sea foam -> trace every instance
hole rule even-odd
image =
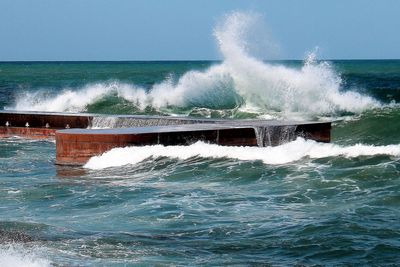
[[[13,245],[2,245],[0,248],[0,266],[5,267],[43,267],[52,266],[50,261],[41,257],[37,255],[33,252],[28,249],[25,249],[18,245]]]
[[[7,108],[22,110],[49,111],[69,111],[78,112],[85,111],[87,106],[110,94],[114,94],[129,101],[142,110],[150,106],[159,110],[172,106],[186,108],[233,109],[237,108],[258,113],[261,117],[270,114],[276,114],[284,118],[293,117],[306,119],[311,117],[335,115],[342,112],[360,113],[365,110],[375,108],[381,105],[372,98],[353,91],[342,92],[341,88],[342,82],[341,77],[328,62],[320,62],[315,60],[315,54],[310,54],[300,67],[289,67],[282,64],[274,64],[268,63],[251,55],[250,51],[251,45],[246,34],[262,22],[262,16],[249,13],[233,12],[228,15],[215,28],[214,35],[223,59],[221,63],[213,65],[203,71],[193,70],[186,73],[176,80],[169,78],[149,88],[118,82],[90,84],[80,89],[65,89],[55,96],[49,96],[48,92],[23,93],[14,105]]]
[[[400,156],[400,145],[377,146],[358,144],[350,146],[342,146],[335,144],[321,143],[310,140],[299,138],[294,141],[275,147],[249,147],[221,146],[213,144],[207,144],[203,142],[198,142],[189,146],[166,146],[160,145],[136,147],[115,148],[99,156],[92,157],[84,167],[90,169],[104,169],[104,168],[121,166],[129,164],[135,164],[150,158],[166,157],[180,159],[184,160],[192,157],[213,158],[224,158],[241,160],[246,161],[261,161],[266,164],[273,165],[287,164],[298,161],[304,158],[308,158],[315,159],[341,156],[347,158],[351,158],[363,156],[386,155],[397,157]]]

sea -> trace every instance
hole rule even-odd
[[[400,60],[317,60],[313,57],[298,61],[261,61],[249,56],[219,61],[98,62],[0,62],[0,109],[13,110],[180,116],[235,119],[262,119],[332,121],[332,142],[328,144],[300,139],[275,147],[225,147],[198,142],[188,147],[151,146],[120,148],[91,159],[84,167],[61,167],[55,165],[55,140],[32,140],[16,137],[0,139],[0,266],[356,266],[395,266],[400,264],[400,80]]]
[[[0,110],[177,116],[204,118],[249,119],[332,122],[332,143],[321,143],[300,138],[274,147],[228,147],[198,142],[188,146],[150,146],[117,148],[92,158],[83,167],[63,167],[55,165],[55,141],[13,137],[0,139],[0,267],[43,266],[400,266],[400,60],[321,60],[317,52],[307,53],[303,60],[267,60],[254,50],[257,45],[271,42],[256,42],[254,46],[245,38],[257,21],[253,16],[233,12],[213,32],[222,60],[216,61],[18,62],[0,62]],[[95,124],[97,128],[129,126],[125,123],[113,124],[106,120]]]

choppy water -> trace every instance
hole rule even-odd
[[[238,29],[247,25],[239,15],[228,18],[226,23],[217,27],[215,34],[225,60],[219,62],[107,62],[0,63],[0,108],[26,110],[69,111],[117,114],[154,114],[236,118],[266,118],[334,120],[332,144],[321,144],[300,139],[274,148],[228,148],[199,143],[189,147],[153,147],[117,149],[92,160],[83,168],[63,168],[55,166],[55,145],[53,141],[34,141],[15,138],[0,139],[0,266],[40,266],[213,265],[332,266],[343,265],[396,266],[400,260],[400,106],[400,61],[317,61],[312,58],[302,61],[264,62],[253,57],[243,48]]]

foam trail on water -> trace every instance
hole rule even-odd
[[[307,157],[314,159],[340,156],[350,158],[362,156],[387,155],[396,157],[400,156],[400,145],[375,146],[359,144],[351,146],[341,146],[333,144],[320,143],[310,140],[306,140],[299,138],[294,141],[286,144],[274,147],[245,147],[223,146],[198,142],[189,146],[164,146],[160,145],[137,147],[116,148],[109,151],[100,156],[96,156],[91,158],[84,167],[90,169],[101,169],[131,164],[135,164],[149,158],[167,157],[181,159],[183,160],[194,157],[211,158],[227,158],[248,161],[253,161],[260,160],[266,164],[275,165],[291,163]]]
[[[78,90],[67,89],[55,96],[47,96],[42,93],[25,94],[19,98],[15,106],[9,108],[20,110],[53,111],[85,111],[88,105],[97,101],[106,95],[114,94],[131,102],[141,110],[149,106],[161,110],[170,106],[184,108],[234,109],[239,108],[247,111],[253,111],[261,116],[278,113],[278,117],[305,118],[320,116],[334,116],[339,113],[346,112],[359,113],[367,109],[380,107],[379,103],[370,97],[351,91],[341,92],[342,80],[329,63],[315,61],[315,55],[311,54],[305,61],[303,66],[298,68],[266,63],[249,54],[250,47],[247,33],[261,23],[261,16],[253,14],[234,12],[226,16],[222,23],[218,24],[214,31],[214,34],[224,61],[203,71],[189,71],[175,81],[170,78],[147,89],[117,82],[109,83],[92,84]]]
[[[15,245],[4,245],[0,247],[0,266],[5,267],[43,267],[52,266],[50,261],[47,260],[38,256],[34,253],[19,246]]]

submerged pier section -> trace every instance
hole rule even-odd
[[[56,138],[56,164],[63,165],[83,165],[93,156],[99,155],[116,147],[154,145],[158,144],[165,145],[188,145],[200,141],[219,145],[240,146],[276,146],[293,140],[300,136],[306,139],[310,139],[321,142],[330,142],[331,122],[288,122],[268,120],[231,120],[178,117],[113,115],[49,113],[37,112],[15,112],[1,111],[0,116],[0,137],[19,136],[30,138]],[[106,126],[109,129],[98,129]]]

